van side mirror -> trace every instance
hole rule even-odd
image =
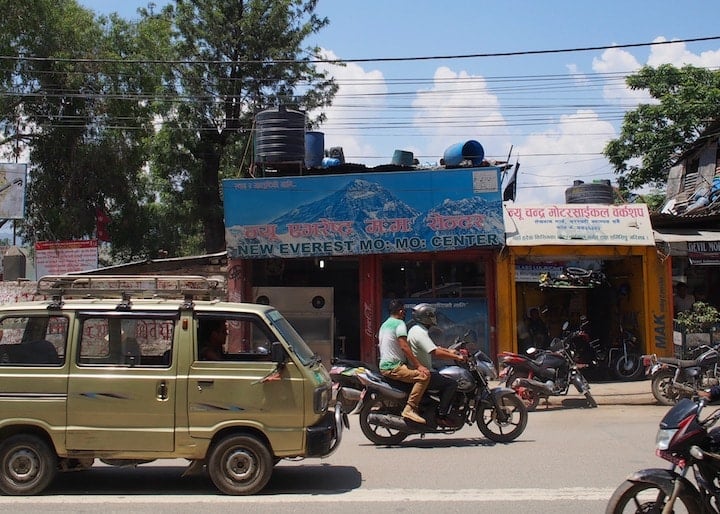
[[[287,353],[283,345],[278,341],[272,343],[270,353],[272,361],[279,365],[283,365],[287,359]]]

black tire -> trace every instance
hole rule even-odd
[[[393,445],[398,444],[407,438],[409,434],[398,430],[377,425],[371,425],[368,421],[368,414],[386,412],[390,414],[400,415],[400,408],[387,409],[382,400],[378,398],[368,398],[367,396],[359,415],[359,421],[361,430],[367,439],[377,445]]]
[[[515,394],[508,393],[503,395],[498,401],[499,407],[503,412],[498,412],[494,406],[487,404],[481,405],[478,411],[477,423],[480,431],[484,436],[493,441],[498,442],[509,442],[514,440],[521,435],[526,427],[528,418],[528,412],[523,401]]]
[[[611,368],[612,372],[617,379],[625,381],[637,380],[644,371],[642,358],[639,354],[629,353],[625,355],[621,355],[611,363]]]
[[[258,492],[264,488],[271,476],[274,464],[274,460],[268,447],[255,437],[248,435],[231,435],[219,441],[212,447],[207,463],[207,470],[214,485],[223,493],[229,495],[250,495]]]
[[[534,411],[539,404],[541,398],[537,393],[530,389],[525,387],[513,387],[512,385],[517,378],[527,378],[527,373],[513,371],[508,376],[505,383],[506,387],[513,389],[517,395],[523,402],[528,412]]]
[[[0,491],[6,495],[30,496],[40,493],[52,482],[56,475],[58,467],[57,455],[44,439],[34,435],[19,434],[7,438],[0,445]]]
[[[655,398],[661,405],[672,406],[676,404],[680,397],[679,393],[673,387],[675,374],[673,370],[667,369],[661,369],[654,374],[651,381],[651,387],[652,393]]]
[[[611,497],[605,511],[608,514],[642,513],[647,512],[661,512],[666,503],[666,495],[657,485],[647,482],[633,482],[626,479],[615,491]],[[673,513],[686,512],[690,514],[700,514],[702,510],[693,496],[684,492],[675,501]],[[682,504],[684,510],[680,510],[678,503]]]

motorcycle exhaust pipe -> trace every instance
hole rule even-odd
[[[552,395],[553,391],[544,383],[533,379],[525,378],[519,378],[513,383],[513,387],[523,387],[531,389],[545,395]]]
[[[419,431],[408,425],[404,418],[394,415],[386,414],[370,413],[367,418],[369,424],[376,425],[393,429],[408,433],[419,433]]]

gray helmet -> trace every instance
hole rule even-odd
[[[431,305],[427,303],[420,303],[413,308],[412,312],[412,316],[415,321],[423,325],[427,328],[437,325],[437,320],[435,308]]]

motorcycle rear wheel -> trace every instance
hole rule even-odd
[[[655,398],[661,405],[672,406],[676,404],[680,396],[681,395],[673,388],[675,372],[669,369],[660,369],[652,376],[651,387],[652,393]]]
[[[528,387],[513,387],[514,381],[519,378],[527,378],[527,373],[514,372],[514,371],[509,374],[505,384],[507,388],[512,388],[525,405],[527,411],[534,411],[539,404],[541,397]]]
[[[400,415],[400,408],[388,409],[380,398],[366,398],[359,414],[359,421],[361,430],[367,439],[377,445],[393,445],[398,444],[407,438],[409,434],[392,428],[369,424],[368,417],[370,413],[384,413]]]
[[[480,431],[484,436],[493,441],[498,442],[510,442],[520,436],[526,427],[528,418],[528,412],[522,400],[515,394],[507,393],[498,400],[500,412],[496,410],[495,406],[488,404],[481,405],[478,411],[477,423]]]
[[[661,512],[666,503],[666,495],[657,485],[647,482],[633,482],[626,479],[615,491],[610,499],[605,512],[609,514],[643,513],[650,512]],[[696,500],[691,494],[683,493],[675,501],[672,512],[677,513],[698,514],[702,512]]]

